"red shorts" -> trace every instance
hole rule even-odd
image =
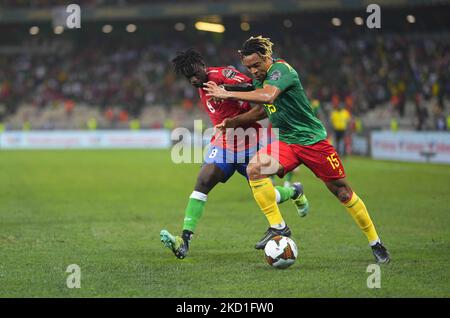
[[[305,164],[309,169],[313,171],[316,176],[324,181],[328,181],[345,178],[345,172],[341,161],[334,147],[326,140],[323,140],[312,145],[287,144],[287,143],[281,141],[277,141],[260,150],[258,153],[266,153],[277,159],[284,169],[283,173],[278,176],[283,177],[287,172],[291,171],[301,164]]]

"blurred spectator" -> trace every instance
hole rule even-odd
[[[345,144],[345,138],[349,122],[350,122],[351,116],[348,110],[345,109],[343,104],[341,103],[337,108],[332,110],[330,119],[334,133],[336,149],[340,156],[344,157],[346,153]]]
[[[90,130],[96,130],[97,128],[97,122],[96,118],[92,117],[90,119],[89,117],[87,124],[87,128]]]
[[[104,115],[107,120],[111,123],[113,123],[114,122],[116,117],[115,118],[114,110],[110,107],[108,107],[105,111]]]
[[[174,129],[175,125],[174,121],[170,118],[167,118],[164,123],[164,128],[170,130]]]
[[[26,120],[26,121],[23,122],[22,130],[25,131],[30,131],[32,127],[30,122]]]
[[[390,130],[393,132],[397,132],[399,127],[398,119],[396,117],[392,117],[390,123]]]
[[[434,109],[434,120],[435,130],[441,131],[445,131],[447,128],[446,118],[443,112],[443,109],[438,105],[436,105]]]
[[[139,130],[140,128],[140,121],[138,119],[134,119],[130,121],[130,129],[133,130]]]
[[[73,100],[72,100],[69,99],[64,102],[65,113],[66,111],[67,116],[70,116],[72,113],[75,106],[75,104]]]
[[[426,120],[427,120],[429,115],[428,111],[426,107],[423,103],[418,103],[420,104],[416,104],[417,122],[417,124],[416,129],[419,131],[425,130],[426,128]]]
[[[128,121],[129,117],[128,112],[124,109],[120,111],[119,116],[119,121],[123,123],[129,122]]]
[[[311,102],[311,106],[314,114],[316,117],[320,119],[320,115],[319,115],[321,107],[321,104],[319,100],[317,99],[313,99]]]
[[[184,110],[190,112],[193,110],[194,104],[192,100],[190,99],[185,98],[184,100],[183,98],[183,102],[182,105]]]

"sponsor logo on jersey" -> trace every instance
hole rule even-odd
[[[231,69],[223,69],[222,73],[224,77],[231,79],[234,78],[237,73],[235,73],[237,72]]]
[[[279,80],[281,77],[281,72],[279,70],[275,70],[270,74],[269,79],[275,81]]]

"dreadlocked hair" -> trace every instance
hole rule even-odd
[[[176,57],[172,61],[174,68],[176,73],[188,77],[192,76],[195,72],[198,65],[199,66],[204,67],[205,65],[203,58],[199,52],[191,48],[183,52],[177,52]]]
[[[243,45],[241,50],[238,51],[242,58],[243,57],[256,53],[260,56],[264,58],[271,58],[272,54],[272,48],[274,44],[270,40],[270,38],[265,38],[260,35],[259,36],[253,37],[253,36],[246,40]]]

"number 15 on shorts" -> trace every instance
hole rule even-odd
[[[333,170],[337,169],[340,165],[338,158],[336,158],[337,154],[336,152],[332,154],[327,157],[327,161],[328,160],[330,164],[333,169]]]

